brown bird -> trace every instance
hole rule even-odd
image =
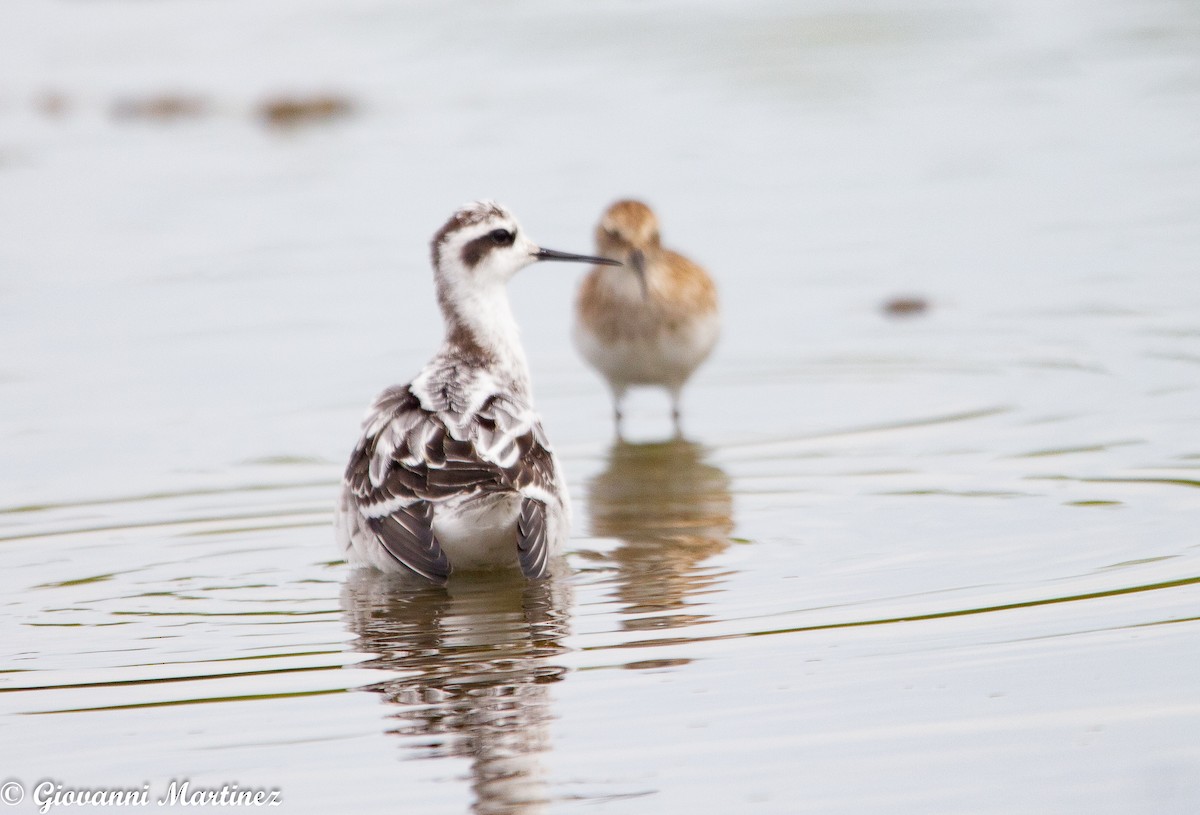
[[[658,220],[650,207],[636,200],[620,200],[609,207],[596,228],[596,254],[624,262],[624,267],[594,266],[582,283],[577,300],[574,341],[581,354],[606,380],[612,392],[617,433],[621,435],[623,399],[631,386],[652,386],[665,388],[670,396],[675,434],[681,436],[680,400],[683,387],[696,368],[709,356],[718,338],[720,327],[716,289],[711,279],[702,268],[685,257],[662,246]]]

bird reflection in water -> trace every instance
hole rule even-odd
[[[347,580],[342,595],[350,629],[360,637],[359,648],[378,656],[357,666],[404,672],[404,676],[369,687],[397,708],[391,715],[396,724],[387,731],[403,738],[416,757],[465,757],[471,760],[471,782],[475,797],[473,812],[489,815],[530,815],[544,811],[549,802],[540,755],[548,750],[550,710],[549,685],[561,679],[566,671],[554,661],[563,652],[569,611],[569,589],[555,577],[533,582],[514,574],[453,579],[448,587],[420,586],[370,570],[356,570]]]
[[[719,468],[705,461],[706,448],[681,438],[663,442],[636,444],[618,440],[610,450],[608,467],[591,481],[589,492],[590,523],[592,535],[619,539],[621,545],[610,554],[593,556],[611,561],[617,570],[617,594],[625,604],[624,628],[631,630],[683,627],[706,618],[694,612],[694,596],[714,590],[724,573],[702,563],[728,547],[733,526],[729,477]]]

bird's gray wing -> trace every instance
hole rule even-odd
[[[435,582],[444,582],[451,572],[451,564],[441,548],[432,529],[433,506],[430,502],[418,500],[407,506],[401,507],[384,516],[365,518],[366,526],[390,555],[406,568],[425,578]]]
[[[386,390],[374,403],[364,424],[364,432],[351,456],[344,475],[344,490],[353,511],[358,513],[362,522],[358,527],[403,567],[433,582],[445,582],[451,571],[451,564],[438,542],[432,526],[434,507],[427,485],[427,467],[414,466],[413,449],[424,450],[445,436],[445,429],[434,414],[424,410],[405,386]]]
[[[517,522],[517,559],[523,573],[530,578],[541,578],[547,574],[549,548],[546,502],[535,496],[552,494],[558,488],[552,452],[535,412],[528,405],[498,396],[485,403],[478,414],[476,435],[487,459],[500,468],[505,486],[522,494]]]

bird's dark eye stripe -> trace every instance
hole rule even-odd
[[[506,245],[511,245],[515,239],[515,233],[503,228],[499,228],[489,232],[489,237],[493,244],[501,246]]]
[[[513,245],[516,237],[516,231],[504,228],[496,228],[487,233],[473,239],[464,245],[461,254],[462,261],[468,269],[473,269],[482,259],[486,254],[494,249]]]

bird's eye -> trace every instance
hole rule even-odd
[[[500,246],[511,245],[514,241],[515,237],[514,233],[502,228],[498,228],[489,233],[489,237],[493,244]]]

